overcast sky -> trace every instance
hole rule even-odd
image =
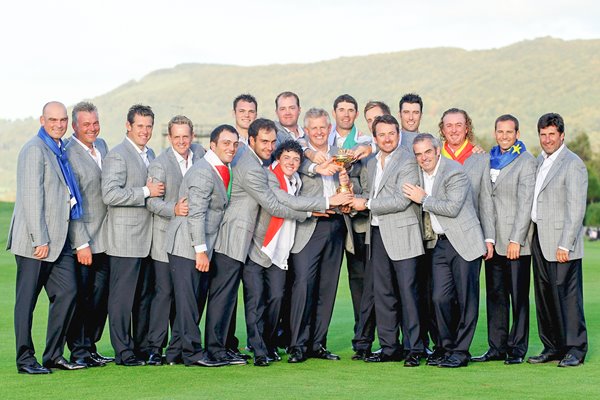
[[[48,100],[59,100],[69,104],[105,93],[132,79],[139,79],[156,69],[169,68],[182,63],[211,63],[245,65],[261,65],[275,63],[305,63],[340,57],[444,46],[458,47],[470,50],[501,47],[526,39],[548,36],[564,39],[600,39],[600,1],[503,0],[406,1],[360,0],[306,0],[291,2],[280,0],[225,0],[209,1],[157,0],[118,0],[89,1],[59,0],[52,2],[22,0],[5,2],[0,7],[0,31],[2,59],[0,63],[0,118],[19,118],[39,115],[41,107]]]

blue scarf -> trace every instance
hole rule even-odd
[[[62,173],[70,192],[71,198],[75,197],[76,203],[70,210],[70,219],[75,220],[81,218],[83,214],[82,201],[81,195],[73,173],[68,160],[63,141],[60,139],[60,148],[58,145],[49,135],[45,130],[43,126],[38,132],[38,136],[50,149],[56,156]]]
[[[527,150],[523,142],[517,140],[514,145],[509,148],[506,152],[502,153],[499,146],[495,146],[491,149],[490,154],[490,168],[500,170],[509,164],[514,160],[521,154]]]

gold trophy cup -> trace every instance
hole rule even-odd
[[[344,168],[348,172],[354,162],[356,161],[350,153],[345,149],[339,149],[338,153],[333,158],[333,162],[337,165]],[[352,192],[351,184],[340,184],[336,190],[336,193],[341,193]]]

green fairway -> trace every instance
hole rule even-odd
[[[252,366],[233,366],[216,369],[174,366],[125,368],[111,364],[105,367],[70,372],[60,371],[44,376],[31,376],[16,374],[13,321],[15,274],[15,258],[7,251],[0,252],[0,400],[15,399],[98,399],[173,399],[177,398],[242,399],[402,399],[550,399],[585,398],[589,400],[600,398],[600,361],[597,357],[596,343],[600,341],[600,270],[600,242],[587,244],[584,262],[584,289],[585,307],[590,347],[584,366],[567,369],[557,368],[555,363],[534,366],[527,364],[506,366],[499,362],[472,364],[466,368],[451,370],[422,365],[418,368],[403,368],[402,363],[368,364],[350,359],[353,318],[346,273],[342,273],[335,310],[328,337],[328,349],[342,357],[341,362],[308,359],[304,364],[287,365],[286,359],[267,368],[256,368]],[[35,314],[33,336],[39,362],[43,354],[48,301],[42,291]],[[487,350],[485,298],[482,294],[478,327],[471,351],[475,356]],[[13,204],[0,203],[0,246],[4,249]],[[529,355],[538,354],[542,347],[537,334],[533,297],[531,293],[531,330]],[[102,354],[113,355],[107,330],[98,348]],[[241,343],[245,343],[245,326],[243,322],[243,310],[240,306],[237,330]],[[481,294],[485,293],[482,274]]]

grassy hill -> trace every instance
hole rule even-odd
[[[242,67],[225,65],[185,64],[151,73],[139,81],[131,81],[101,96],[91,99],[99,108],[103,135],[112,146],[123,138],[126,111],[131,104],[140,102],[151,105],[156,113],[155,137],[150,143],[155,149],[164,146],[160,135],[169,119],[176,114],[184,114],[206,129],[224,122],[231,122],[231,102],[236,95],[245,92],[253,93],[259,101],[259,116],[274,118],[274,98],[280,91],[291,90],[299,94],[304,109],[315,106],[331,109],[334,98],[341,93],[349,93],[356,97],[361,108],[369,99],[385,100],[396,112],[401,94],[413,91],[421,94],[425,103],[422,131],[436,132],[440,115],[447,107],[465,108],[473,118],[476,133],[483,143],[488,143],[495,117],[504,113],[514,113],[521,121],[521,132],[528,147],[536,152],[535,125],[538,117],[545,112],[560,112],[565,118],[569,135],[577,131],[587,131],[595,148],[600,148],[600,118],[596,110],[600,102],[600,40],[582,40],[566,41],[550,38],[539,38],[496,49],[471,51],[454,48],[423,49],[358,57],[348,57],[315,63]],[[14,121],[0,120],[0,199],[12,199],[14,195],[16,158],[21,145],[37,131],[38,121],[32,118]],[[60,93],[49,93],[47,99],[39,99],[41,107],[46,100],[60,99]],[[366,125],[361,117],[359,126],[364,129]]]

